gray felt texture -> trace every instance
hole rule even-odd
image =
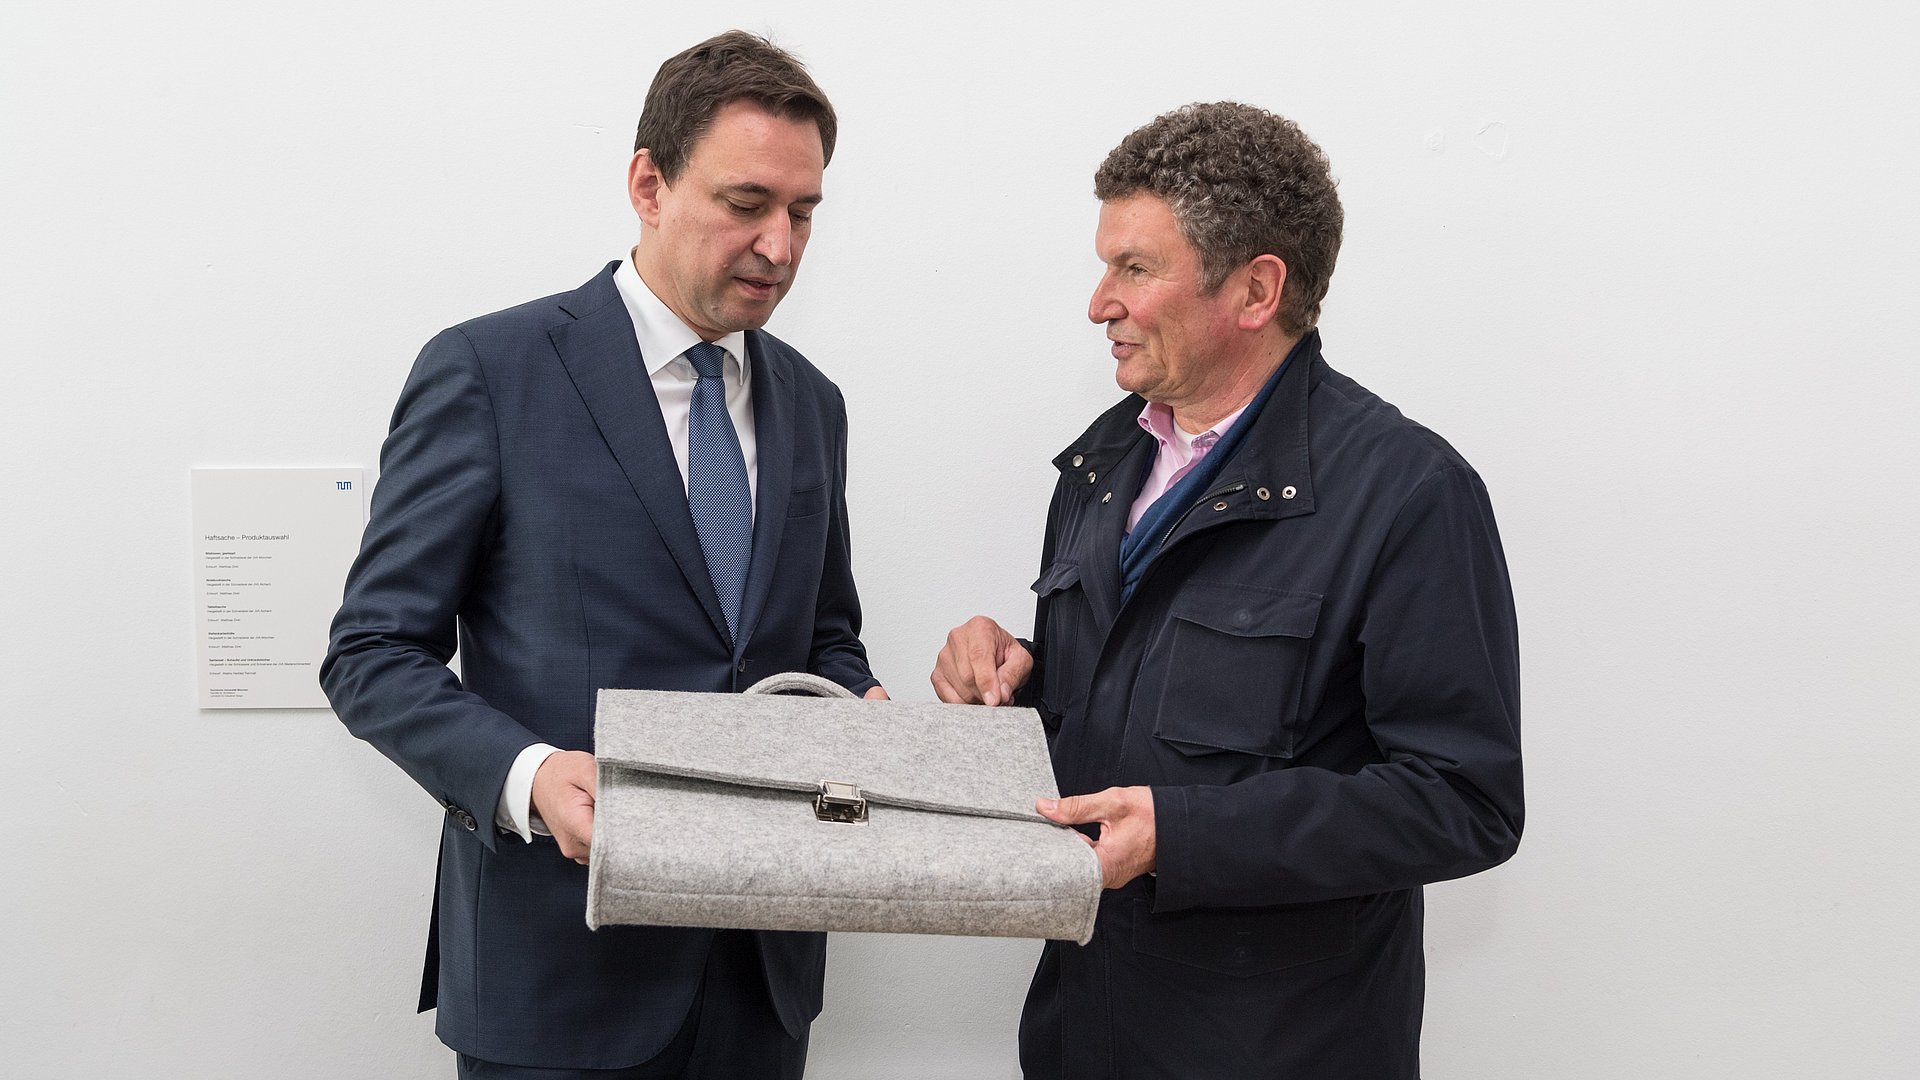
[[[1033,798],[1056,794],[1041,724],[1031,709],[770,696],[763,689],[818,691],[775,676],[747,695],[601,690],[595,726],[599,789],[590,862],[587,919],[589,926],[632,923],[770,929],[921,933],[1089,940],[1102,887],[1098,860],[1080,836],[1033,813]],[[869,802],[869,819],[862,823],[822,822],[815,816],[812,799],[822,779],[857,784]]]
[[[757,694],[803,694],[813,696],[859,700],[858,696],[836,683],[821,676],[800,672],[789,672],[769,676],[757,682],[741,693],[752,695]]]

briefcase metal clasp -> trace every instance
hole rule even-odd
[[[868,820],[868,807],[858,785],[843,782],[821,781],[814,802],[815,815],[820,821],[850,823],[862,823]]]

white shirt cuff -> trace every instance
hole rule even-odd
[[[519,836],[530,844],[534,834],[551,835],[531,806],[532,784],[538,769],[550,755],[559,752],[559,748],[543,743],[536,743],[523,749],[516,758],[507,775],[496,810],[496,825]]]

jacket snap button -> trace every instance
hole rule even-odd
[[[1072,459],[1071,466],[1078,468],[1084,463],[1084,455],[1075,455]]]
[[[1219,501],[1214,504],[1213,509],[1217,512],[1226,510],[1229,504],[1224,501]]]
[[[1270,500],[1270,490],[1265,487],[1261,487],[1256,490],[1256,495],[1260,500],[1265,501]]]
[[[1289,485],[1282,488],[1281,493],[1282,499],[1289,500],[1293,499],[1296,495],[1296,487]]]
[[[1087,481],[1090,485],[1095,482],[1098,476],[1093,472],[1089,472],[1087,475]]]
[[[1234,618],[1236,624],[1242,626],[1248,625],[1250,621],[1250,614],[1247,610],[1243,609],[1236,612]]]
[[[1103,504],[1110,503],[1113,493],[1110,491],[1102,497],[1101,501]]]

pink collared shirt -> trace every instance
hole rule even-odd
[[[1150,505],[1187,475],[1227,432],[1246,409],[1243,405],[1204,432],[1189,435],[1175,422],[1170,406],[1159,402],[1148,402],[1138,417],[1139,425],[1156,439],[1158,448],[1154,464],[1130,510],[1127,529],[1130,534]]]

